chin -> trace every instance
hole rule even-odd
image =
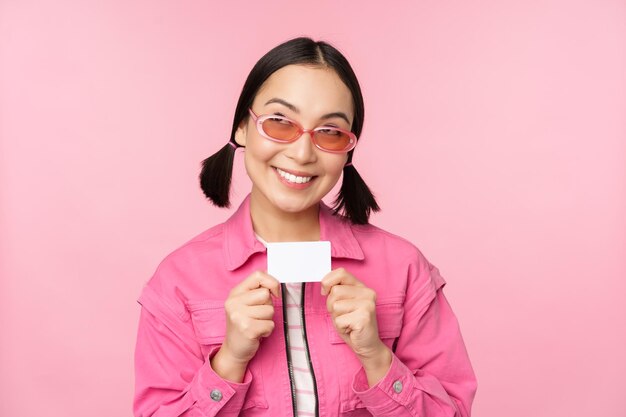
[[[302,199],[288,198],[283,198],[274,201],[275,206],[281,210],[288,213],[296,213],[303,212],[309,209],[318,203],[317,201],[303,201]]]

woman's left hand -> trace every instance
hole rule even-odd
[[[391,363],[391,352],[381,340],[379,336],[376,315],[376,292],[366,286],[343,268],[338,268],[327,274],[321,282],[321,295],[328,295],[326,304],[328,310],[331,314],[334,324],[339,334],[355,353],[367,371],[377,369],[386,371]]]

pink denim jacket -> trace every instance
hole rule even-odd
[[[319,416],[456,416],[469,417],[477,385],[457,321],[442,291],[445,282],[437,270],[415,246],[405,240],[371,225],[354,225],[333,214],[329,207],[320,202],[321,240],[331,241],[332,269],[343,267],[377,293],[376,310],[380,338],[394,353],[390,370],[376,385],[369,387],[364,371],[355,355],[336,332],[317,283],[304,284],[303,314],[308,352],[313,371]],[[224,302],[232,288],[255,270],[267,270],[265,246],[255,238],[250,216],[248,195],[239,208],[226,222],[206,230],[167,256],[145,286],[138,301],[142,305],[135,354],[135,380],[134,415],[138,417],[209,416],[294,416],[294,408],[283,321],[282,300],[275,300],[275,329],[271,335],[263,340],[254,358],[250,362],[242,383],[234,383],[223,379],[213,371],[208,358],[217,352],[225,336]]]

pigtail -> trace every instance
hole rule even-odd
[[[374,196],[357,171],[350,161],[344,166],[343,173],[343,181],[339,192],[333,204],[333,209],[337,215],[343,211],[343,215],[349,219],[353,224],[367,224],[372,211],[377,212],[381,210],[377,203]]]
[[[232,175],[234,157],[236,148],[240,146],[233,141],[230,141],[217,152],[211,156],[202,161],[202,169],[199,177],[201,188],[207,198],[211,200],[213,204],[219,207],[230,207],[230,202],[229,198]]]

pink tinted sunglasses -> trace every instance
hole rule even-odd
[[[257,116],[251,108],[248,109],[256,125],[258,132],[264,137],[270,140],[281,143],[290,143],[295,141],[301,137],[304,133],[310,133],[313,142],[317,148],[324,151],[334,153],[346,153],[353,149],[357,143],[357,139],[355,134],[349,131],[333,126],[320,126],[313,129],[305,129],[297,122],[286,117],[274,114]]]

